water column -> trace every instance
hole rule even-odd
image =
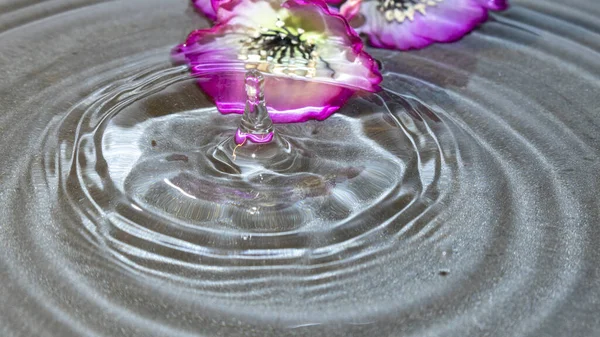
[[[273,130],[273,124],[266,107],[264,96],[264,78],[260,71],[254,69],[247,72],[245,78],[245,89],[247,96],[244,113],[238,129],[235,136],[235,141],[237,145],[242,145],[249,141],[255,143],[266,143],[271,141],[274,135]]]

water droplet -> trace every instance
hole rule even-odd
[[[446,261],[452,258],[455,253],[455,250],[449,245],[443,245],[436,250],[440,261]]]

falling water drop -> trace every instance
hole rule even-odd
[[[274,135],[273,130],[273,124],[266,107],[264,96],[264,78],[260,71],[254,69],[247,72],[245,78],[245,88],[247,95],[245,110],[240,124],[235,136],[235,141],[239,146],[248,141],[255,143],[267,143],[271,141]]]

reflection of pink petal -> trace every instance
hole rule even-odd
[[[267,143],[273,140],[274,135],[273,131],[266,134],[257,134],[245,133],[238,129],[235,134],[235,140],[236,144],[243,144],[247,141],[260,144],[261,143]]]
[[[265,76],[265,100],[270,115],[274,123],[281,123],[302,122],[312,119],[322,120],[328,117],[342,106],[353,94],[354,90],[338,86],[275,76]],[[199,79],[198,83],[204,92],[214,99],[219,111],[223,113],[243,113],[246,99],[246,93],[244,89],[244,73],[240,72],[236,74],[228,73],[208,75],[206,79]]]
[[[319,60],[314,74],[309,77],[287,75],[281,72],[273,73],[265,71],[265,101],[274,123],[300,122],[312,119],[323,120],[341,107],[355,92],[361,90],[373,92],[379,90],[379,84],[382,79],[375,61],[363,51],[363,43],[343,17],[330,12],[325,3],[315,0],[290,0],[282,5],[299,22],[303,22],[327,39],[319,47]],[[218,7],[219,17],[224,13],[234,13],[240,9],[232,5],[236,3],[241,4],[247,9],[242,14],[229,16],[228,20],[220,23],[209,29],[198,30],[191,33],[185,43],[178,46],[173,50],[173,57],[176,61],[185,62],[189,65],[191,73],[198,78],[198,84],[206,94],[213,98],[220,112],[225,113],[243,113],[246,97],[244,89],[244,75],[249,66],[255,65],[239,57],[243,41],[247,39],[249,34],[261,18],[253,14],[255,2],[260,7],[264,7],[266,1],[246,0],[226,0],[219,3],[229,6],[225,12],[222,7]],[[272,25],[278,18],[274,15],[273,22],[267,22]],[[253,18],[245,19],[245,15]]]
[[[405,50],[424,47],[435,42],[450,42],[459,39],[488,18],[488,10],[502,10],[508,7],[508,0],[443,0],[432,6],[427,6],[424,14],[415,11],[413,20],[406,18],[403,22],[393,21],[389,23],[378,9],[378,1],[363,1],[359,11],[364,17],[365,23],[356,30],[367,35],[371,44],[377,47]],[[342,9],[342,13],[350,17],[356,12],[356,5],[354,4]]]
[[[197,11],[203,14],[208,18],[213,21],[216,20],[216,13],[211,2],[211,0],[192,0],[192,2]]]

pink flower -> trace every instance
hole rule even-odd
[[[244,89],[244,74],[250,69],[259,69],[265,75],[265,100],[272,120],[277,123],[298,122],[314,119],[323,120],[337,110],[357,91],[377,92],[382,79],[375,61],[363,49],[363,42],[342,16],[331,12],[325,3],[320,0],[289,0],[281,5],[276,1],[252,0],[212,0],[211,7],[215,10],[216,25],[209,29],[197,30],[191,33],[185,42],[173,49],[173,58],[188,64],[193,75],[198,77],[198,83],[205,93],[212,97],[221,113],[243,113],[246,97]]]
[[[487,19],[489,10],[503,10],[508,8],[508,0],[349,0],[341,6],[340,12],[349,20],[355,19],[351,22],[360,22],[356,28],[357,32],[367,34],[370,44],[376,47],[404,50],[422,48],[436,42],[451,42],[459,39]]]

